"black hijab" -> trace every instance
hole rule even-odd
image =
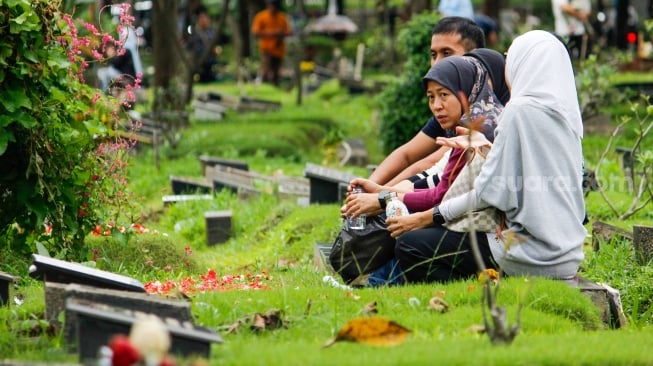
[[[458,56],[450,56],[433,65],[422,79],[425,89],[429,81],[434,81],[451,91],[462,104],[461,93],[466,97],[469,105],[469,115],[463,115],[460,123],[464,126],[482,116],[481,130],[490,141],[494,141],[494,129],[496,128],[498,116],[503,108],[487,81],[488,73],[478,59],[472,57]],[[455,130],[447,131],[447,136],[455,136]]]
[[[486,69],[493,84],[493,89],[495,94],[504,106],[510,98],[510,92],[505,81],[505,57],[500,53],[494,50],[486,48],[478,48],[466,53],[465,56],[473,57],[479,60]]]

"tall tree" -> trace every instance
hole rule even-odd
[[[153,82],[155,93],[152,109],[155,115],[165,111],[184,111],[185,101],[183,90],[184,79],[183,60],[184,51],[179,40],[178,27],[178,14],[179,0],[156,0],[152,1],[153,61],[155,71]]]

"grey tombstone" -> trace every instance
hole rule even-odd
[[[30,268],[29,274],[32,278],[43,280],[44,282],[69,283],[74,283],[108,289],[138,292],[145,293],[144,285],[138,280],[122,275],[89,267],[79,263],[71,262],[44,256],[37,254],[32,254],[33,264]]]
[[[206,229],[207,245],[211,246],[217,244],[225,243],[231,237],[232,231],[232,210],[224,210],[222,211],[214,211],[206,212],[205,215]]]
[[[10,285],[17,281],[19,278],[8,273],[0,271],[0,305],[9,305],[9,295]]]
[[[77,337],[76,342],[80,362],[87,364],[95,359],[99,348],[109,343],[112,337],[119,334],[128,335],[133,324],[146,317],[153,315],[137,311],[128,310],[107,305],[88,302],[82,302],[69,299],[66,303],[66,318],[74,314],[74,317],[77,321]],[[177,356],[186,357],[199,356],[209,359],[211,344],[223,342],[221,336],[210,329],[196,326],[189,322],[180,322],[175,319],[159,317],[163,322],[171,337],[171,347],[169,353]]]
[[[334,169],[309,163],[307,163],[303,175],[309,179],[310,189],[309,203],[314,204],[321,204],[340,203],[344,198],[346,188],[351,180],[356,177],[351,174]]]

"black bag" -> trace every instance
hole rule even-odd
[[[394,257],[394,249],[396,240],[390,236],[390,234],[386,227],[384,218],[379,216],[368,216],[366,220],[366,226],[362,229],[350,229],[346,222],[336,239],[329,255],[329,260],[332,267],[343,279],[345,283],[349,283],[361,275],[372,273],[384,265]]]

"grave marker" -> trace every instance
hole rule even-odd
[[[201,155],[199,158],[201,166],[202,174],[207,177],[207,167],[230,167],[235,169],[239,169],[245,171],[249,171],[249,167],[248,163],[240,160],[228,159],[223,158],[219,157],[214,157],[205,155]]]
[[[220,244],[226,242],[231,237],[232,229],[232,210],[225,210],[223,211],[216,211],[206,212],[205,215],[206,229],[207,245],[211,246],[215,244]]]
[[[0,306],[4,305],[8,306],[10,304],[9,293],[10,285],[17,281],[19,277],[11,275],[8,273],[0,271]]]
[[[211,181],[203,177],[199,177],[195,178],[188,177],[170,176],[171,188],[174,195],[188,194],[205,193],[210,193],[213,191],[213,187]]]
[[[30,268],[29,273],[30,277],[42,280],[45,282],[68,283],[74,283],[108,289],[138,292],[145,292],[143,284],[137,280],[129,277],[93,268],[77,263],[65,261],[36,254],[32,254],[33,264]]]
[[[309,202],[312,204],[321,204],[340,203],[344,198],[346,193],[346,189],[350,181],[356,177],[354,175],[330,168],[310,163],[307,163],[303,175],[309,179],[310,189],[310,195]]]
[[[260,190],[254,187],[254,182],[262,176],[251,172],[225,167],[221,168],[217,166],[212,167],[208,166],[206,168],[206,178],[212,181],[214,191],[218,192],[223,189],[227,189],[243,198],[247,198],[253,196],[257,196],[261,193]]]
[[[66,320],[71,316],[77,320],[77,346],[80,362],[86,364],[95,360],[99,348],[107,344],[114,335],[119,334],[128,335],[133,324],[139,320],[152,315],[141,312],[128,310],[90,302],[85,303],[69,299],[66,303]],[[189,322],[180,322],[174,319],[162,318],[171,338],[171,347],[169,353],[183,357],[200,356],[208,359],[210,355],[210,348],[212,343],[222,343],[222,337],[209,329],[196,326]]]

